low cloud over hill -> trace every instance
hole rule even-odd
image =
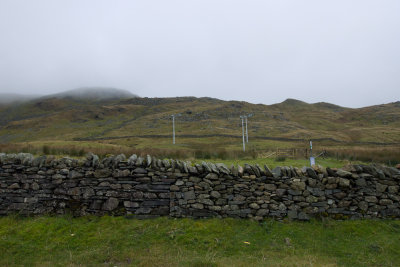
[[[5,104],[18,103],[25,102],[38,99],[44,99],[55,98],[62,99],[66,98],[80,100],[100,100],[121,99],[134,98],[138,96],[126,90],[119,89],[115,88],[103,87],[83,87],[55,94],[45,95],[25,95],[9,93],[0,93],[0,104]]]
[[[101,87],[82,87],[84,88],[79,88],[71,90],[56,94],[45,96],[47,98],[55,97],[56,98],[62,98],[85,99],[92,99],[101,100],[108,99],[112,99],[133,98],[138,96],[129,92],[130,91],[115,88]]]

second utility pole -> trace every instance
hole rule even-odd
[[[246,130],[246,143],[248,143],[248,134],[247,121],[247,116],[245,116],[245,120]]]
[[[172,115],[173,129],[173,144],[175,144],[175,122],[174,124],[175,115]]]
[[[243,150],[245,153],[245,140],[244,133],[245,135],[244,128],[244,116],[240,116],[242,125],[242,132],[243,146]]]

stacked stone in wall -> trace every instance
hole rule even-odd
[[[175,160],[159,159],[150,156],[142,157],[133,155],[127,159],[123,154],[102,159],[90,153],[84,161],[68,158],[56,159],[52,157],[41,156],[35,158],[29,154],[19,154],[0,154],[0,215],[15,213],[27,215],[38,214],[58,214],[71,213],[77,216],[89,214],[101,215],[105,214],[130,215],[144,218],[158,216],[185,217],[228,217],[251,218],[259,220],[269,217],[306,220],[313,216],[332,216],[338,218],[369,218],[400,217],[400,197],[399,193],[400,173],[399,169],[377,165],[351,165],[339,170],[317,166],[300,168],[286,167],[277,167],[271,170],[266,166],[253,165],[235,166],[205,162],[193,165],[189,162]]]
[[[139,216],[146,217],[169,215],[170,197],[170,186],[176,180],[168,178],[165,173],[147,168],[143,165],[128,164],[123,155],[115,157],[109,157],[100,162],[97,156],[91,154],[86,161],[82,162],[73,159],[65,158],[58,160],[52,160],[52,158],[40,157],[23,164],[15,155],[0,155],[0,214],[18,213],[27,215],[52,213],[61,214],[68,212],[78,215],[94,214],[99,215],[110,213],[119,215],[128,214],[135,214]]]

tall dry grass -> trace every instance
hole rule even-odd
[[[36,155],[42,154],[47,155],[67,155],[77,157],[82,157],[91,152],[98,155],[102,158],[108,155],[124,154],[127,156],[134,154],[144,156],[148,154],[154,156],[161,158],[190,159],[232,159],[251,158],[253,159],[257,158],[257,153],[253,150],[246,152],[238,150],[229,150],[218,148],[213,149],[209,147],[202,149],[190,149],[180,148],[176,149],[172,148],[149,148],[141,149],[124,146],[110,146],[82,147],[75,145],[48,145],[50,144],[43,145],[21,144],[0,144],[0,152],[9,153],[21,153],[19,152],[30,153]]]
[[[357,161],[382,163],[393,166],[400,163],[400,147],[356,147],[340,148],[336,148],[332,147],[326,149],[327,155],[329,157],[340,159],[347,159],[353,161]]]
[[[257,159],[261,152],[254,149],[244,152],[240,150],[230,150],[222,148],[213,148],[207,145],[202,149],[197,147],[196,149],[188,148],[147,148],[143,149],[133,148],[126,146],[117,146],[101,145],[89,147],[74,145],[50,145],[12,143],[8,144],[0,144],[0,152],[11,153],[17,153],[22,152],[37,155],[43,154],[48,155],[67,155],[77,157],[84,157],[89,151],[103,157],[114,153],[114,155],[123,153],[127,156],[134,154],[144,156],[148,154],[159,158],[192,159],[220,159],[224,160],[249,159]],[[334,158],[340,160],[344,159],[352,161],[362,161],[368,163],[375,162],[390,165],[400,164],[400,147],[328,147],[320,151],[314,150],[312,155],[317,155],[325,149],[327,157]],[[297,149],[295,159],[306,158],[309,156],[309,152],[304,149]]]

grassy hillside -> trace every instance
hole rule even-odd
[[[398,148],[400,144],[400,102],[357,109],[346,108],[327,103],[310,104],[292,99],[273,105],[254,104],[236,101],[225,101],[209,98],[180,97],[174,98],[78,98],[62,94],[37,99],[23,103],[0,106],[0,147],[18,144],[20,148],[55,142],[61,147],[76,142],[76,146],[89,147],[98,147],[117,146],[133,149],[196,150],[216,150],[241,151],[241,127],[240,114],[252,114],[248,121],[249,138],[248,151],[261,151],[287,147],[304,148],[308,147],[308,140],[313,138],[316,148],[321,150],[328,148],[343,149],[356,146],[388,146],[392,148]],[[176,119],[177,144],[173,146],[171,142],[172,123],[170,114],[180,114]]]
[[[325,103],[309,104],[295,100],[287,100],[279,104],[271,105],[257,105],[244,102],[228,101],[206,98],[183,97],[179,98],[141,98],[101,100],[58,98],[54,97],[35,100],[27,103],[2,106],[0,110],[0,142],[8,142],[59,139],[64,140],[114,138],[124,136],[171,135],[171,114],[181,114],[176,120],[177,135],[231,135],[239,138],[241,134],[239,115],[244,114],[254,114],[249,120],[249,137],[259,139],[265,138],[300,139],[331,139],[338,142],[357,142],[400,143],[400,102],[358,109],[344,108]]]
[[[247,220],[231,219],[210,219],[204,220],[159,218],[144,220],[128,219],[121,217],[84,217],[80,218],[56,217],[21,218],[8,216],[0,219],[0,247],[1,253],[0,266],[192,266],[400,266],[400,222],[396,220],[334,221],[284,222],[269,220],[259,223]]]

